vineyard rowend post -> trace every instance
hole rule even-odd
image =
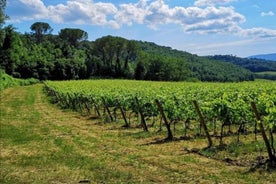
[[[91,99],[93,104],[98,116],[101,117],[101,115],[98,107],[96,102],[92,96],[90,97]]]
[[[173,139],[173,135],[171,129],[170,130],[170,125],[167,120],[162,107],[161,103],[156,99],[155,101],[160,112],[162,117],[164,120],[164,122],[168,132],[168,137],[165,139],[170,140],[171,140]]]
[[[104,106],[107,111],[110,118],[111,122],[113,122],[113,118],[107,104],[106,103],[105,99],[103,98],[105,97],[102,97],[102,101]]]
[[[251,102],[251,106],[256,118],[258,122],[261,133],[266,146],[270,162],[271,161],[275,161],[276,159],[275,155],[273,155],[272,150],[270,146],[269,141],[266,135],[265,130],[263,126],[263,123],[262,123],[260,115],[258,111],[255,103],[253,102]]]
[[[128,128],[130,127],[129,123],[127,121],[125,113],[122,108],[120,104],[118,99],[116,99],[117,105],[120,110],[121,113],[125,122],[125,127]]]
[[[212,144],[212,140],[209,134],[206,124],[201,112],[198,104],[196,100],[194,100],[193,103],[195,107],[195,109],[199,117],[201,125],[203,128],[207,137],[208,141],[208,148],[209,148],[211,147],[213,143]]]
[[[136,105],[137,103],[139,114],[140,112],[141,119],[141,123],[143,127],[143,130],[147,132],[148,130],[145,120],[143,112],[138,99],[139,98],[135,97]]]

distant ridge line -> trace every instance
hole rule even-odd
[[[250,56],[247,58],[265,59],[264,60],[272,61],[276,61],[276,53],[271,53],[269,54],[262,54]]]

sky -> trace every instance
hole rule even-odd
[[[276,53],[276,0],[7,0],[7,5],[5,11],[10,18],[6,21],[6,25],[11,24],[21,33],[31,32],[30,27],[34,22],[47,22],[53,29],[53,34],[58,34],[61,29],[68,28],[79,28],[87,32],[89,36],[89,40],[93,41],[103,36],[110,35],[123,37],[127,39],[154,42],[159,45],[165,46],[199,55],[207,55],[226,54],[243,57],[259,54]]]

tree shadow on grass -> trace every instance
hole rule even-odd
[[[143,146],[148,145],[163,144],[172,142],[176,142],[184,140],[190,140],[194,138],[186,136],[184,136],[186,137],[182,136],[177,138],[175,137],[171,139],[167,138],[163,139],[157,139],[151,142],[149,142],[141,145]]]

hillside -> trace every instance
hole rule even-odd
[[[264,59],[258,59],[250,58],[252,59],[246,58],[242,58],[230,55],[216,55],[214,56],[208,56],[209,59],[217,60],[218,61],[222,61],[235,64],[251,71],[252,72],[259,72],[272,71],[276,71],[276,62],[263,60]]]
[[[268,71],[266,72],[257,72],[255,73],[255,77],[258,78],[272,80],[276,80],[276,72],[274,71],[275,72],[271,71],[273,72],[269,71]]]
[[[187,64],[190,71],[190,77],[198,79],[202,81],[236,81],[253,80],[253,76],[251,72],[241,67],[231,63],[226,63],[222,61],[219,61],[213,58],[202,57],[183,51],[173,49],[169,47],[161,46],[151,42],[146,42],[138,41],[137,43],[141,50],[151,55],[157,55],[168,58],[175,58],[179,60],[183,63]]]
[[[0,47],[0,68],[10,75],[17,78],[36,78],[42,80],[63,80],[97,78],[118,78],[142,80],[167,81],[217,81],[221,82],[232,81],[243,81],[254,80],[254,75],[249,71],[239,66],[233,64],[215,60],[212,58],[201,57],[182,51],[172,49],[169,47],[160,46],[154,43],[140,41],[130,40],[120,37],[110,36],[106,36],[99,38],[94,41],[87,41],[88,35],[85,31],[79,29],[67,28],[61,30],[59,35],[47,34],[38,36],[32,33],[27,33],[23,34],[16,32],[12,25],[3,29],[5,37]]]
[[[276,61],[276,53],[272,53],[270,54],[266,54],[256,55],[250,56],[247,58],[260,59],[270,61]]]

